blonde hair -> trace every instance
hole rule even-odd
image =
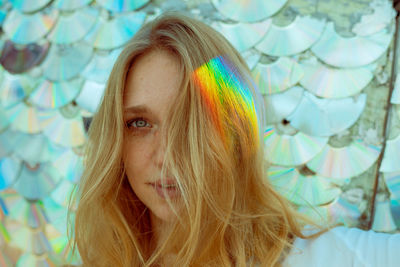
[[[294,237],[309,238],[302,234],[303,225],[313,223],[292,208],[290,202],[277,193],[268,182],[266,176],[263,146],[261,145],[245,157],[241,152],[248,140],[254,137],[246,125],[249,118],[241,118],[242,122],[226,130],[234,136],[236,142],[226,147],[210,119],[198,89],[190,76],[197,68],[212,58],[222,55],[235,65],[243,77],[247,77],[249,85],[255,97],[255,92],[250,79],[250,71],[242,58],[223,36],[202,22],[177,14],[168,14],[144,25],[124,49],[113,67],[102,102],[90,126],[85,155],[85,169],[78,189],[79,203],[75,214],[73,245],[78,248],[84,266],[156,266],[166,254],[172,251],[176,252],[173,266],[245,266],[257,264],[264,266],[280,266]],[[151,243],[152,234],[149,211],[133,192],[127,180],[123,164],[123,142],[124,138],[123,97],[127,73],[136,58],[155,49],[162,49],[176,56],[180,63],[182,78],[179,94],[172,106],[165,143],[165,167],[176,178],[182,191],[184,205],[164,245],[156,248]],[[258,112],[260,125],[264,120],[262,112]],[[262,124],[259,136],[262,145]],[[256,103],[259,109],[263,104]]]

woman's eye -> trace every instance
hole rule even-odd
[[[145,119],[141,118],[136,118],[138,119],[134,119],[127,122],[127,127],[130,128],[138,128],[151,127],[151,126]]]

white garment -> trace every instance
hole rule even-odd
[[[294,246],[283,263],[283,267],[400,267],[400,234],[392,234],[378,233],[371,231],[364,231],[356,228],[336,227],[318,237],[311,239],[303,239],[297,238],[293,244]]]

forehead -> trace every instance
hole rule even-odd
[[[133,106],[146,106],[154,111],[162,112],[168,108],[171,101],[177,94],[179,89],[181,78],[179,61],[174,55],[164,50],[153,50],[136,58],[128,73],[126,83],[124,90],[124,109]]]

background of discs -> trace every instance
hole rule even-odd
[[[179,10],[204,21],[222,33],[242,54],[247,62],[266,102],[267,124],[264,137],[268,177],[275,187],[301,210],[321,222],[342,222],[348,226],[385,232],[396,232],[400,230],[400,77],[397,73],[396,13],[390,0],[185,0],[68,0],[0,0],[0,266],[60,266],[64,264],[80,264],[79,255],[71,254],[66,231],[67,199],[78,182],[82,171],[82,147],[87,139],[86,130],[102,96],[107,78],[120,51],[142,24],[167,10]]]

